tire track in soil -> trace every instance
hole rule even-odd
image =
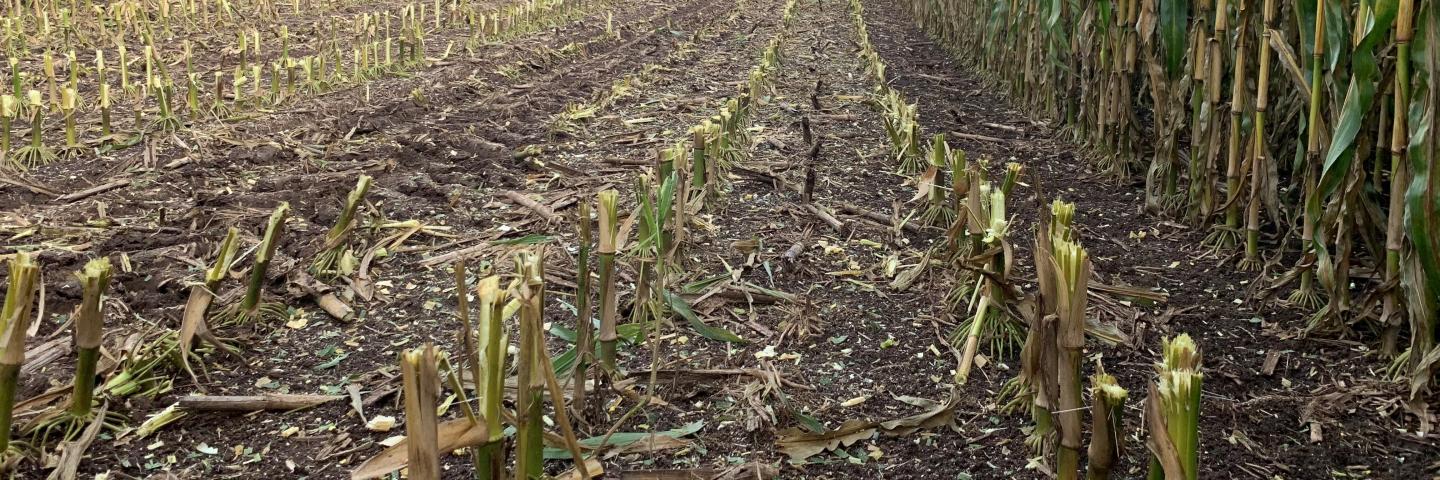
[[[1223,462],[1204,462],[1201,478],[1230,478],[1241,464],[1251,476],[1293,475],[1297,478],[1318,478],[1353,465],[1367,465],[1388,476],[1422,472],[1425,457],[1440,457],[1440,447],[1408,441],[1393,433],[1410,425],[1389,415],[1347,414],[1348,409],[1383,408],[1385,395],[1349,397],[1342,392],[1356,390],[1399,391],[1374,381],[1379,366],[1364,357],[1364,350],[1338,348],[1321,340],[1307,342],[1296,333],[1303,320],[1297,313],[1249,303],[1249,277],[1235,274],[1228,263],[1197,247],[1206,232],[1140,214],[1141,197],[1130,181],[1118,186],[1090,171],[1085,152],[1045,124],[1008,109],[1005,96],[977,80],[921,32],[900,9],[872,0],[865,1],[875,47],[889,65],[893,85],[919,104],[922,124],[945,131],[961,131],[1008,139],[1005,143],[953,140],[972,154],[976,151],[1024,163],[1027,173],[1013,204],[1017,258],[1029,259],[1033,232],[1039,201],[1057,195],[1078,205],[1076,220],[1095,260],[1097,278],[1106,283],[1158,287],[1171,295],[1167,306],[1142,312],[1138,318],[1116,325],[1132,336],[1138,348],[1096,348],[1092,343],[1090,354],[1103,354],[1106,367],[1132,394],[1128,423],[1132,432],[1141,431],[1138,406],[1153,375],[1160,337],[1184,332],[1192,335],[1206,352],[1206,395],[1202,404],[1202,458],[1227,459]],[[971,450],[980,460],[1013,457],[1001,443],[1020,445],[1023,435],[1015,434],[1012,442],[999,442],[995,435]],[[1308,441],[1306,409],[1318,408],[1315,420],[1325,424],[1326,440],[1319,444]],[[1132,437],[1124,468],[1145,468],[1149,461],[1143,445]],[[1280,367],[1273,376],[1260,371],[1269,353],[1281,355]],[[1411,461],[1377,465],[1375,460],[1402,453]],[[983,122],[1021,127],[1023,134],[984,127]],[[1033,267],[1021,262],[1020,274],[1033,278]]]

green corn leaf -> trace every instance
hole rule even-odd
[[[578,355],[577,349],[572,347],[553,359],[554,374],[558,377],[563,377],[569,375],[576,362]]]
[[[1357,135],[1364,126],[1366,117],[1372,109],[1378,82],[1381,74],[1374,52],[1375,47],[1388,40],[1398,12],[1398,0],[1377,0],[1372,17],[1373,23],[1369,31],[1351,55],[1351,76],[1340,119],[1335,129],[1324,161],[1320,186],[1321,197],[1328,196],[1343,182],[1349,171],[1353,155],[1352,148]]]
[[[674,312],[687,320],[690,326],[703,336],[713,340],[735,343],[747,343],[744,339],[722,328],[708,325],[701,321],[693,311],[688,303],[680,296],[667,291],[664,295],[669,305]]]
[[[529,234],[524,236],[514,238],[498,240],[492,242],[493,245],[533,245],[551,243],[554,239],[553,237],[539,234]]]
[[[1188,46],[1187,35],[1189,24],[1189,0],[1161,0],[1159,6],[1159,29],[1167,76],[1171,78],[1177,78],[1183,71],[1183,61]]]
[[[1433,232],[1440,231],[1440,176],[1436,170],[1440,163],[1440,137],[1433,125],[1440,105],[1440,93],[1429,86],[1427,91],[1417,91],[1410,112],[1412,146],[1410,160],[1412,178],[1406,193],[1405,223],[1423,271],[1426,286],[1432,299],[1440,299],[1440,237]],[[1440,9],[1431,1],[1417,26],[1417,40],[1424,39],[1416,44],[1424,46],[1411,52],[1417,60],[1427,62],[1427,66],[1417,71],[1432,82],[1440,77],[1440,53],[1434,50],[1433,40],[1440,37]]]
[[[635,432],[617,432],[609,436],[608,441],[604,435],[582,439],[577,442],[583,450],[596,450],[605,447],[622,447],[656,436],[680,438],[692,435],[704,427],[704,421],[696,421],[673,429],[657,433]],[[567,449],[548,447],[544,451],[544,458],[552,460],[570,459],[571,455]]]

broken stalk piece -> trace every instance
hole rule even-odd
[[[401,366],[403,382],[409,478],[413,480],[439,480],[441,471],[440,464],[439,438],[436,411],[436,396],[438,392],[438,372],[436,351],[433,344],[426,344],[423,348],[406,351],[401,356]]]

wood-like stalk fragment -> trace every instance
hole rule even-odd
[[[1092,415],[1091,440],[1088,451],[1087,480],[1104,480],[1109,478],[1117,461],[1124,458],[1125,431],[1123,418],[1124,406],[1128,393],[1124,388],[1120,387],[1113,376],[1104,373],[1098,366],[1101,371],[1091,377]]]
[[[578,241],[578,249],[576,263],[576,306],[577,310],[576,329],[576,358],[572,381],[572,405],[575,412],[583,419],[587,411],[587,383],[589,379],[589,369],[594,353],[594,338],[593,311],[591,300],[591,259],[592,239],[591,208],[589,202],[579,202],[576,213]]]
[[[441,474],[440,463],[439,438],[436,413],[436,398],[439,386],[436,350],[432,344],[427,344],[422,348],[404,352],[401,357],[406,433],[409,478],[413,480],[438,480]]]

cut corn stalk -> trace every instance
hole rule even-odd
[[[39,286],[40,265],[29,252],[17,252],[9,262],[9,282],[3,307],[0,311],[0,467],[9,465],[19,457],[11,438],[12,414],[16,395],[19,387],[18,380],[19,372],[25,361],[25,342]]]
[[[481,280],[477,285],[476,292],[479,305],[479,337],[478,348],[482,356],[482,371],[476,382],[482,415],[486,423],[487,436],[484,443],[477,448],[476,465],[477,478],[489,480],[499,480],[504,478],[505,468],[505,448],[501,417],[506,369],[505,362],[508,341],[504,321],[508,292],[499,287],[500,277],[492,276]]]
[[[372,182],[372,177],[361,174],[354,188],[349,194],[340,216],[333,227],[327,233],[320,251],[310,267],[312,274],[322,278],[332,278],[352,274],[358,266],[358,261],[349,246],[350,237],[353,230],[354,217]]]
[[[1097,363],[1097,373],[1091,376],[1092,414],[1091,441],[1088,452],[1087,480],[1104,480],[1109,478],[1118,461],[1124,458],[1126,437],[1123,416],[1125,402],[1128,396],[1128,391],[1118,385],[1114,377],[1103,372],[1103,368]]]
[[[1158,379],[1151,387],[1146,406],[1146,417],[1150,435],[1148,441],[1152,454],[1149,478],[1153,480],[1168,479],[1194,480],[1198,478],[1199,414],[1203,375],[1200,371],[1201,357],[1198,348],[1187,334],[1164,341],[1162,363],[1157,366]]]
[[[44,415],[32,423],[31,433],[38,438],[38,444],[43,445],[57,432],[61,441],[70,441],[80,434],[94,419],[94,410],[97,369],[104,326],[102,303],[111,278],[111,265],[107,257],[89,261],[81,271],[75,272],[82,289],[82,299],[75,321],[74,340],[77,357],[73,388],[68,407],[62,412]],[[111,419],[124,418],[107,410],[105,425],[113,430],[119,428],[119,422]]]
[[[403,379],[404,408],[406,417],[406,437],[409,478],[416,480],[439,480],[441,474],[440,463],[439,437],[436,413],[436,398],[439,387],[436,350],[433,345],[427,344],[423,348],[407,351],[401,355],[401,367]]]
[[[15,151],[10,162],[12,166],[19,170],[26,170],[47,164],[57,159],[57,154],[43,143],[44,115],[46,109],[40,90],[29,90],[27,94],[29,114],[31,121],[30,140],[29,144]]]
[[[289,209],[289,203],[281,203],[270,216],[262,241],[256,250],[244,296],[239,304],[233,304],[220,314],[222,324],[242,324],[269,318],[283,318],[286,308],[280,304],[262,302],[264,285],[268,279],[267,270],[278,248]]]
[[[618,192],[611,190],[599,192],[598,201],[599,226],[598,248],[597,252],[599,256],[598,270],[600,285],[599,291],[600,301],[599,354],[600,365],[606,376],[614,375],[618,372],[616,358],[618,342],[617,326],[618,322],[618,294],[616,290],[615,259],[617,250],[624,241],[619,236],[619,225],[617,215]]]

